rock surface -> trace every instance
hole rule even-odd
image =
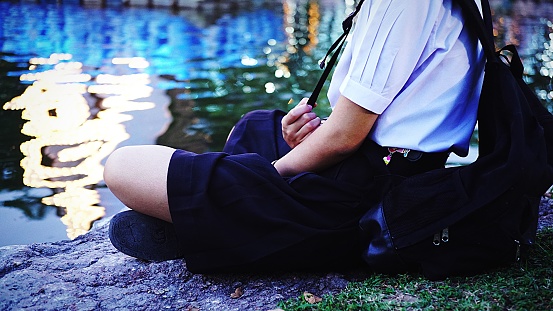
[[[339,291],[350,281],[361,279],[368,275],[362,271],[351,271],[347,273],[294,273],[267,275],[230,274],[218,275],[199,275],[188,272],[184,261],[146,262],[129,257],[117,251],[111,244],[107,236],[107,222],[103,222],[85,235],[74,240],[23,246],[11,246],[0,248],[0,310],[165,310],[274,310],[278,301],[302,295],[305,290],[318,296]],[[544,198],[540,207],[540,217],[539,228],[553,227],[553,199]],[[244,293],[238,298],[230,297],[239,287]]]
[[[553,228],[553,200],[552,195],[553,193],[549,193],[544,197],[543,197],[540,203],[539,213],[538,226],[538,230],[541,230],[545,228]]]
[[[160,262],[146,262],[129,257],[117,251],[110,243],[107,234],[107,222],[95,228],[85,235],[71,241],[62,241],[53,243],[33,244],[26,246],[11,246],[0,248],[0,310],[176,310],[275,310],[277,302],[287,298],[300,296],[305,290],[319,296],[342,289],[354,278],[338,273],[299,273],[267,275],[228,274],[220,275],[200,275],[189,273],[183,260]],[[241,288],[243,294],[238,298],[230,298],[237,288]]]

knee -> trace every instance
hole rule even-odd
[[[125,176],[124,172],[126,165],[125,159],[129,159],[131,147],[123,147],[116,150],[107,158],[104,168],[103,176],[105,184],[111,189],[115,188],[124,182],[120,179]]]
[[[168,147],[153,145],[147,145],[145,146],[125,146],[114,151],[108,158],[105,163],[103,176],[106,184],[112,192],[123,193],[132,193],[132,191],[141,191],[153,184],[165,182],[167,174],[168,165],[174,150]]]

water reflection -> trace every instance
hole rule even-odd
[[[234,63],[226,65],[220,62],[218,67],[213,66],[204,67],[198,62],[192,77],[186,72],[172,75],[164,74],[163,78],[172,81],[172,88],[167,92],[171,99],[170,109],[173,120],[167,131],[158,138],[156,143],[199,152],[221,149],[232,126],[245,113],[254,109],[289,109],[287,105],[291,97],[296,104],[302,97],[307,96],[317,82],[320,72],[318,60],[322,58],[333,40],[341,34],[341,24],[335,22],[343,19],[354,6],[340,1],[288,0],[282,2],[282,16],[275,20],[263,20],[266,26],[279,31],[272,33],[258,29],[261,35],[266,33],[271,35],[256,48],[243,51],[231,51],[222,60],[234,59]],[[228,35],[229,29],[219,29],[210,33],[210,39],[232,45],[227,39],[232,36],[235,44],[252,40],[251,34],[254,30],[248,30],[246,35]],[[320,114],[329,114],[329,107],[325,98],[321,96],[318,109]],[[211,65],[211,59],[199,59],[204,62]],[[241,24],[241,17],[237,17],[235,22]],[[245,13],[248,18],[255,18],[249,13]],[[322,28],[324,35],[319,33]]]
[[[544,1],[535,1],[525,0],[521,1],[491,0],[494,16],[494,30],[497,46],[512,44],[517,45],[525,67],[525,80],[535,91],[538,96],[551,111],[553,110],[553,3]]]
[[[17,74],[20,85],[29,85],[20,96],[1,96],[6,103],[3,112],[20,112],[20,122],[10,126],[10,136],[14,127],[21,127],[19,140],[12,135],[9,149],[0,144],[0,151],[21,149],[22,187],[18,185],[17,176],[11,175],[0,191],[0,201],[7,207],[16,207],[34,218],[46,217],[51,205],[67,227],[67,237],[72,238],[87,231],[94,220],[103,217],[106,209],[101,203],[106,192],[101,179],[104,158],[119,144],[154,143],[160,127],[165,120],[158,115],[165,112],[158,108],[171,100],[170,106],[175,120],[159,138],[164,144],[201,151],[211,148],[211,134],[219,129],[210,118],[197,111],[218,111],[216,104],[205,103],[207,98],[221,103],[230,98],[227,77],[236,74],[229,68],[240,67],[244,69],[243,79],[250,81],[255,74],[247,72],[246,68],[266,68],[267,57],[258,57],[268,43],[275,41],[273,53],[277,53],[284,35],[280,32],[281,16],[269,9],[270,5],[254,6],[255,11],[245,10],[237,15],[217,11],[191,12],[185,17],[162,10],[127,9],[85,10],[77,6],[65,6],[8,3],[0,2],[0,41],[2,62],[13,66],[12,71],[0,76],[1,81]],[[13,226],[2,225],[1,244],[17,242],[17,234],[13,234]],[[18,166],[17,156],[11,158],[1,157],[0,162]],[[235,97],[227,104],[233,105],[246,102]],[[156,114],[136,112],[140,109],[156,110]],[[13,120],[16,115],[3,113],[0,117]],[[147,101],[152,92],[158,93],[154,102]],[[257,89],[252,87],[250,93],[253,98]],[[265,90],[272,89],[267,79]],[[241,114],[229,116],[236,120]],[[163,89],[167,94],[159,96]],[[42,234],[36,238],[42,241]]]
[[[124,75],[100,74],[93,80],[90,74],[83,73],[83,63],[71,61],[72,56],[68,54],[53,54],[48,58],[33,58],[29,60],[31,72],[21,75],[20,80],[33,83],[19,96],[2,106],[6,110],[22,110],[22,118],[27,121],[20,132],[33,138],[22,143],[20,149],[24,156],[20,165],[24,169],[23,182],[28,187],[52,189],[53,195],[42,198],[43,204],[57,207],[62,221],[67,227],[68,238],[74,238],[89,230],[92,222],[104,216],[104,207],[99,206],[99,194],[93,187],[102,180],[103,169],[102,160],[115,149],[118,144],[129,137],[122,122],[132,119],[123,112],[151,109],[155,103],[135,101],[150,96],[152,92],[147,74],[128,74]],[[113,59],[113,64],[131,68],[147,68],[147,62],[140,58],[122,59]],[[42,65],[51,65],[53,69],[40,71]]]
[[[15,207],[35,220],[54,214],[61,218],[70,239],[85,232],[95,220],[104,217],[111,204],[106,199],[107,191],[102,181],[103,161],[118,145],[154,143],[200,152],[221,149],[231,127],[248,110],[263,108],[289,109],[288,101],[297,102],[311,91],[321,73],[318,64],[333,40],[341,34],[341,20],[354,8],[354,0],[284,0],[255,2],[251,8],[236,11],[214,10],[187,10],[175,11],[128,8],[84,8],[79,6],[23,4],[0,2],[0,99],[4,109],[0,113],[0,162],[2,170],[0,201],[6,207]],[[553,4],[537,1],[513,1],[493,0],[497,46],[512,43],[519,45],[527,71],[526,79],[545,103],[552,107],[553,43]],[[329,114],[327,98],[320,96],[318,114]],[[0,236],[8,236],[11,230],[0,228]]]

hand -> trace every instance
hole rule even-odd
[[[320,118],[312,111],[313,107],[307,104],[308,98],[303,98],[297,106],[290,110],[287,115],[284,116],[281,123],[282,127],[283,138],[291,148],[295,147],[308,137],[321,123]]]

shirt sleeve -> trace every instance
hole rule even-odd
[[[423,52],[433,45],[432,38],[436,21],[443,5],[442,1],[434,0],[388,0],[381,1],[369,0],[364,5],[358,16],[357,22],[348,46],[351,62],[347,73],[339,88],[341,94],[362,107],[378,114],[382,113],[397,95],[403,89],[417,67],[424,63]]]

